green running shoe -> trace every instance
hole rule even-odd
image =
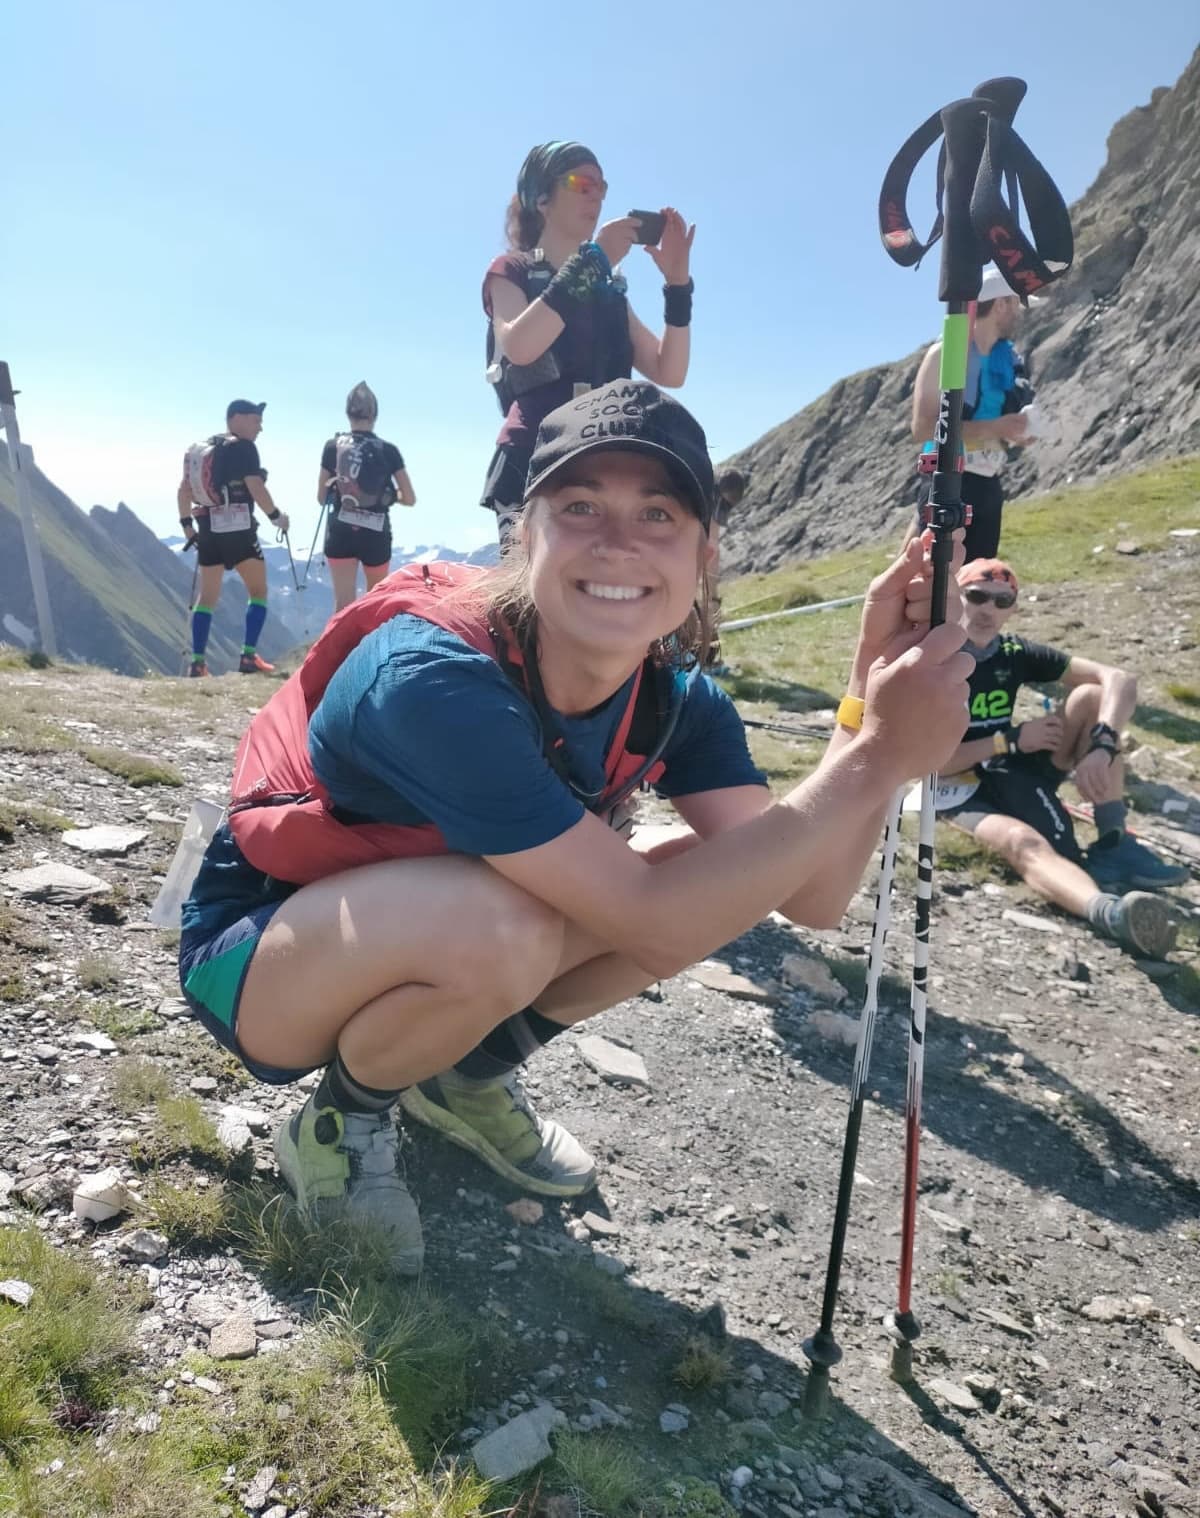
[[[508,1078],[492,1081],[472,1080],[451,1071],[402,1091],[398,1102],[408,1115],[440,1132],[452,1142],[473,1153],[498,1174],[527,1191],[548,1196],[569,1197],[581,1194],[594,1187],[597,1172],[594,1160],[572,1135],[555,1121],[538,1117],[523,1093],[509,1087]]]
[[[273,1140],[279,1170],[302,1211],[324,1222],[344,1215],[373,1225],[389,1234],[393,1267],[398,1275],[416,1276],[423,1264],[423,1238],[417,1207],[398,1171],[399,1137],[390,1110],[372,1114],[343,1113],[332,1107],[316,1108],[311,1096],[300,1110],[279,1127]]]

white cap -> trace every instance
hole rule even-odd
[[[983,271],[981,287],[977,300],[981,302],[1013,296],[1018,293],[1010,287],[1000,270],[993,264],[988,264]],[[1040,297],[1032,295],[1027,297],[1030,304],[1039,303]]]

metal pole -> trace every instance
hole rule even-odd
[[[28,469],[32,464],[32,451],[22,445],[15,407],[15,397],[8,364],[0,360],[0,413],[8,443],[8,450],[14,485],[17,510],[20,517],[35,608],[40,651],[51,657],[57,656],[57,647],[41,550],[29,489]]]
[[[866,597],[862,594],[849,596],[815,603],[810,603],[802,606],[722,623],[720,630],[723,634],[773,620],[850,606],[861,603]]]

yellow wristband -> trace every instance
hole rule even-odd
[[[861,729],[865,710],[865,703],[863,699],[845,695],[839,703],[836,713],[836,720],[837,724],[856,731]]]

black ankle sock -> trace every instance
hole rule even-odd
[[[1099,837],[1097,841],[1102,846],[1114,846],[1119,842],[1125,827],[1126,817],[1126,807],[1122,798],[1097,804],[1094,808],[1094,821]]]
[[[481,1042],[454,1066],[455,1070],[470,1079],[485,1080],[500,1078],[515,1069],[540,1048],[565,1031],[567,1026],[553,1021],[541,1015],[531,1006],[514,1014],[489,1032]]]
[[[343,1112],[370,1114],[384,1111],[394,1104],[399,1094],[399,1090],[380,1090],[366,1086],[351,1075],[338,1053],[325,1071],[314,1095],[314,1105],[319,1108],[332,1107]]]

